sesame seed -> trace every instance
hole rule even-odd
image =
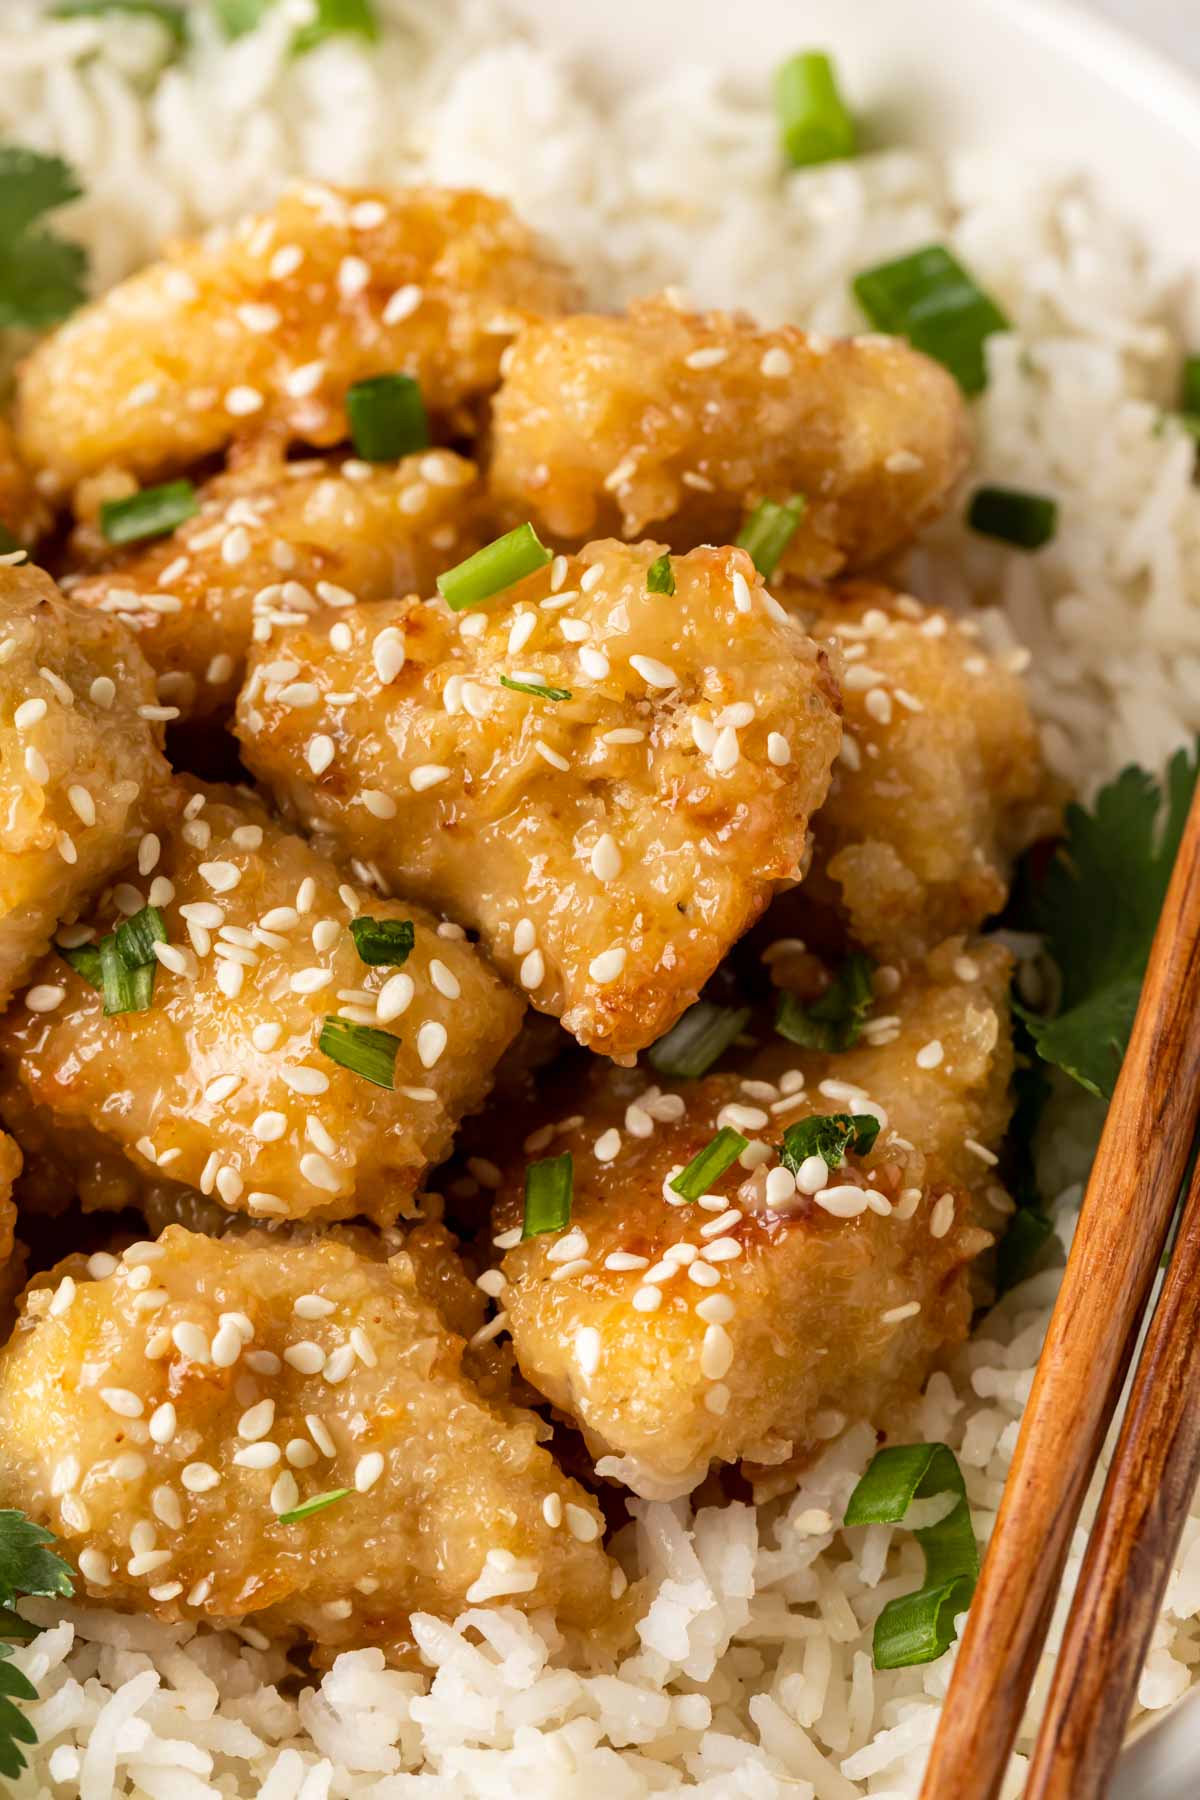
[[[912,1301],[897,1306],[884,1312],[880,1317],[880,1322],[884,1324],[894,1324],[919,1314],[921,1310],[921,1302]]]
[[[163,1484],[154,1488],[150,1496],[151,1509],[158,1520],[172,1529],[177,1530],[182,1527],[183,1521],[182,1507],[177,1494],[169,1485]]]
[[[597,983],[606,984],[613,982],[621,975],[625,967],[627,953],[623,947],[613,947],[601,953],[589,963],[589,977]]]
[[[390,977],[380,990],[376,1000],[376,1016],[380,1023],[386,1023],[400,1016],[406,1011],[414,996],[415,989],[412,977],[402,972]]]
[[[930,1040],[919,1049],[915,1057],[916,1066],[924,1070],[931,1070],[941,1065],[944,1060],[944,1050],[941,1040],[935,1038]]]
[[[357,1357],[352,1344],[342,1344],[327,1357],[322,1373],[323,1380],[331,1384],[337,1384],[346,1379],[353,1369]]]
[[[144,1408],[142,1399],[131,1390],[117,1387],[105,1387],[100,1389],[100,1397],[108,1409],[122,1417],[135,1418],[142,1416]]]
[[[241,872],[235,863],[225,860],[210,861],[198,864],[198,872],[202,880],[217,893],[229,892],[240,884]]]
[[[96,1549],[89,1547],[81,1551],[78,1557],[78,1566],[85,1579],[96,1586],[106,1586],[111,1584],[111,1567],[107,1559]]]
[[[248,1408],[240,1417],[237,1428],[238,1436],[249,1442],[255,1442],[265,1437],[272,1427],[275,1415],[275,1401],[267,1398]]]
[[[325,771],[333,761],[335,748],[332,740],[328,735],[318,734],[309,742],[306,752],[306,760],[313,775],[319,775]]]
[[[621,853],[612,835],[606,832],[597,841],[590,854],[590,866],[595,877],[602,882],[606,883],[616,878],[621,871],[622,865]]]
[[[267,1469],[276,1465],[281,1460],[281,1452],[278,1446],[271,1442],[256,1442],[235,1453],[232,1459],[236,1466],[259,1470]]]
[[[947,1235],[953,1222],[955,1211],[955,1199],[953,1194],[946,1193],[939,1198],[932,1209],[930,1216],[930,1235],[937,1240]]]
[[[219,1485],[221,1479],[217,1470],[211,1465],[205,1462],[194,1462],[185,1466],[180,1477],[183,1484],[191,1493],[202,1493],[210,1491]]]
[[[448,1035],[445,1026],[435,1021],[429,1021],[421,1026],[417,1035],[417,1048],[420,1061],[423,1067],[427,1069],[434,1067],[445,1050]]]
[[[867,1195],[863,1189],[853,1184],[836,1184],[818,1191],[813,1197],[817,1205],[835,1217],[848,1218],[857,1216],[866,1210],[868,1205]]]
[[[289,1470],[284,1470],[276,1479],[272,1485],[269,1498],[272,1510],[277,1516],[290,1511],[297,1506],[300,1497],[298,1484]]]
[[[552,1529],[556,1529],[561,1526],[564,1516],[562,1499],[557,1493],[549,1493],[544,1497],[542,1505],[542,1512],[545,1523]]]
[[[18,705],[13,716],[13,723],[18,731],[27,729],[38,723],[46,716],[48,709],[45,699],[37,697],[25,701]]]
[[[451,770],[443,765],[431,764],[423,764],[415,767],[410,773],[409,780],[411,788],[417,792],[422,792],[440,783],[449,777]]]
[[[697,1302],[695,1309],[696,1313],[705,1323],[713,1325],[725,1325],[735,1316],[735,1307],[728,1295],[714,1293]]]
[[[457,978],[449,968],[440,959],[433,959],[429,965],[430,978],[436,990],[445,997],[452,1000],[458,999],[461,994],[461,987]]]
[[[213,1338],[211,1348],[212,1363],[219,1368],[231,1368],[239,1360],[246,1340],[234,1324],[222,1324]],[[233,1203],[223,1191],[222,1198],[229,1204]],[[220,1174],[233,1174],[231,1170],[222,1170]],[[239,1194],[241,1187],[240,1178],[237,1178]],[[218,1190],[222,1184],[218,1175]]]
[[[318,1294],[310,1293],[298,1297],[293,1304],[293,1313],[298,1317],[308,1320],[313,1320],[329,1316],[336,1310],[335,1303]]]
[[[708,1261],[697,1261],[688,1266],[688,1279],[698,1286],[709,1287],[717,1285],[720,1279],[719,1273],[711,1267]]]
[[[611,1162],[619,1155],[621,1144],[620,1133],[614,1128],[609,1128],[597,1138],[592,1151],[599,1162]]]
[[[285,1348],[282,1354],[284,1362],[302,1374],[317,1374],[324,1368],[326,1359],[324,1350],[313,1341],[302,1340]]]
[[[339,1192],[340,1182],[338,1173],[325,1157],[314,1151],[305,1153],[300,1159],[299,1166],[301,1177],[311,1185],[327,1192],[334,1193]]]
[[[315,1096],[325,1093],[329,1086],[329,1080],[324,1072],[304,1065],[280,1069],[280,1078],[292,1091],[305,1096]]]
[[[403,636],[396,627],[388,627],[378,633],[374,640],[372,648],[372,658],[378,678],[383,685],[392,683],[404,667],[406,654]]]
[[[632,1304],[635,1309],[641,1312],[654,1312],[660,1307],[663,1298],[661,1288],[653,1284],[639,1286],[632,1298]]]
[[[728,1372],[734,1359],[734,1345],[728,1333],[720,1323],[712,1323],[707,1326],[701,1349],[700,1365],[702,1374],[709,1380],[720,1381]]]
[[[565,1508],[566,1523],[571,1534],[579,1542],[593,1542],[599,1537],[601,1527],[593,1515],[586,1509],[572,1502],[567,1502]]]
[[[264,403],[262,394],[256,389],[247,385],[237,385],[227,392],[225,398],[225,409],[233,417],[243,417],[252,415],[261,409]]]
[[[187,1359],[200,1364],[207,1364],[211,1361],[209,1341],[199,1325],[189,1322],[182,1322],[172,1327],[170,1335],[175,1348]]]
[[[686,355],[684,359],[685,366],[692,370],[702,370],[717,366],[725,361],[728,355],[728,348],[718,345],[700,347]]]
[[[369,1452],[359,1459],[354,1472],[354,1485],[357,1492],[365,1493],[375,1484],[384,1471],[384,1457],[378,1452]]]
[[[30,1011],[37,1013],[46,1013],[55,1010],[62,1002],[65,997],[65,989],[61,986],[49,984],[39,984],[29,989],[26,995],[26,1005]]]
[[[705,1409],[715,1416],[723,1416],[727,1410],[732,1396],[729,1388],[723,1383],[717,1382],[707,1392],[704,1399]]]
[[[423,291],[419,286],[410,283],[402,286],[393,292],[383,308],[382,320],[385,325],[390,326],[401,322],[412,314],[420,305],[423,297]]]
[[[760,362],[760,371],[763,376],[772,379],[786,378],[792,371],[792,360],[786,351],[780,346],[772,346],[764,352]]]
[[[337,287],[344,298],[353,298],[363,291],[370,282],[370,267],[363,258],[348,254],[342,260],[338,268]]]
[[[98,676],[92,682],[89,691],[89,696],[92,702],[104,710],[110,709],[114,702],[116,694],[115,684],[108,676]]]
[[[718,732],[711,754],[714,769],[721,773],[728,773],[735,767],[740,758],[740,746],[736,731],[733,727],[727,725]]]
[[[569,760],[551,747],[542,738],[535,738],[534,743],[534,748],[537,754],[550,765],[561,772],[569,771],[570,765]]]
[[[631,668],[652,688],[666,689],[678,686],[678,681],[675,672],[662,662],[642,655],[634,655],[629,658]]]
[[[208,1083],[204,1091],[204,1098],[209,1104],[218,1105],[232,1096],[242,1084],[242,1079],[238,1074],[231,1073],[218,1076]]]
[[[34,746],[28,746],[24,753],[24,768],[34,782],[44,785],[50,780],[50,773],[48,765],[43,755]]]
[[[787,739],[781,734],[777,732],[772,732],[768,734],[767,747],[768,760],[772,765],[780,767],[787,766],[791,760],[791,749]]]
[[[286,1459],[295,1468],[311,1467],[317,1460],[317,1451],[307,1440],[299,1438],[290,1439],[285,1448]]]

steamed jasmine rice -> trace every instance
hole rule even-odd
[[[578,267],[598,306],[674,285],[700,305],[730,305],[825,332],[862,330],[849,282],[859,269],[936,239],[951,244],[1013,321],[1013,332],[989,340],[990,386],[974,408],[978,450],[971,477],[1055,495],[1059,532],[1035,560],[968,534],[958,505],[906,556],[901,579],[920,597],[976,610],[988,640],[1025,673],[1051,768],[1084,793],[1131,759],[1153,767],[1200,727],[1200,521],[1193,438],[1169,417],[1182,355],[1200,339],[1200,313],[1183,271],[1158,258],[1073,175],[1023,184],[1010,165],[892,150],[815,171],[783,174],[766,95],[728,92],[714,73],[688,69],[616,106],[596,102],[573,72],[514,35],[490,4],[375,0],[387,29],[375,47],[343,38],[296,62],[286,48],[302,7],[285,0],[229,47],[214,34],[173,64],[160,27],[137,17],[48,21],[35,6],[10,4],[0,54],[0,134],[66,156],[85,176],[88,193],[60,222],[90,247],[97,283],[107,285],[155,255],[163,236],[207,227],[269,202],[287,178],[476,185],[504,195]],[[888,1599],[920,1583],[921,1557],[907,1529],[840,1530],[844,1504],[876,1447],[873,1432],[828,1418],[830,1449],[794,1492],[756,1508],[638,1501],[614,1551],[648,1593],[637,1649],[609,1674],[573,1672],[551,1625],[504,1607],[414,1620],[424,1674],[391,1671],[375,1649],[341,1655],[317,1687],[297,1688],[284,1656],[250,1627],[220,1633],[80,1607],[29,1603],[49,1629],[13,1659],[38,1686],[37,1746],[16,1794],[341,1800],[348,1796],[634,1796],[680,1791],[750,1800],[834,1800],[915,1794],[953,1661],[877,1674],[870,1659],[872,1623]],[[958,1455],[978,1532],[992,1525],[1058,1279],[1051,1270],[1009,1294],[893,1435],[946,1441]],[[1143,1711],[1159,1711],[1183,1693],[1200,1658],[1200,1506],[1189,1520],[1138,1697]],[[1042,1183],[1067,1238],[1098,1123],[1096,1105],[1074,1091],[1052,1107],[1040,1152]]]

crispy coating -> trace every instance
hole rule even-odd
[[[398,900],[363,902],[319,852],[273,824],[262,805],[241,792],[179,784],[173,820],[88,917],[97,934],[147,900],[160,908],[168,938],[148,1009],[106,1016],[101,994],[57,956],[35,970],[33,990],[53,986],[63,1000],[50,1011],[30,1011],[28,993],[0,1024],[1,1110],[28,1149],[51,1160],[43,1189],[70,1172],[89,1205],[105,1205],[116,1149],[141,1178],[197,1189],[230,1209],[262,1217],[347,1217],[361,1212],[383,1223],[408,1210],[424,1168],[445,1154],[461,1113],[481,1103],[496,1061],[518,1027],[522,1006],[457,930]],[[333,1014],[398,1036],[392,1090],[364,1079],[317,1048],[324,1019]],[[347,925],[362,912],[384,920],[412,920],[416,944],[403,966],[368,966],[359,956]]]
[[[0,525],[22,545],[30,547],[49,529],[52,522],[51,510],[38,491],[30,473],[19,456],[13,431],[7,420],[0,419]]]
[[[817,638],[832,634],[846,659],[842,681],[846,731],[828,796],[814,823],[814,864],[804,897],[833,901],[848,918],[851,937],[883,957],[915,954],[955,932],[974,929],[1004,905],[1014,856],[1040,836],[1052,834],[1057,822],[1034,722],[1019,675],[980,649],[971,624],[875,585],[857,582],[833,596],[780,591]]]
[[[479,482],[472,463],[440,449],[375,467],[356,460],[285,462],[270,458],[220,476],[199,491],[200,512],[164,538],[115,555],[93,529],[76,534],[76,554],[102,558],[100,569],[69,584],[73,599],[98,610],[115,613],[132,629],[157,674],[159,697],[193,718],[227,712],[243,679],[245,655],[257,620],[268,630],[270,617],[314,611],[328,601],[371,600],[431,590],[436,574],[478,548]]]
[[[1007,1125],[1011,1053],[1007,1006],[1008,956],[996,946],[954,940],[903,973],[857,1047],[837,1055],[816,1055],[776,1038],[726,1061],[738,1070],[680,1084],[652,1084],[648,1071],[595,1071],[582,1097],[570,1096],[575,1122],[532,1137],[533,1154],[574,1156],[574,1192],[570,1231],[519,1240],[526,1148],[512,1159],[494,1214],[508,1284],[500,1296],[524,1377],[582,1426],[592,1451],[614,1457],[599,1468],[650,1495],[684,1493],[702,1478],[711,1460],[774,1463],[805,1456],[849,1418],[881,1419],[918,1389],[938,1354],[966,1337],[972,1309],[967,1267],[991,1239],[979,1220],[996,1223],[990,1151]],[[885,1120],[875,1147],[833,1172],[818,1166],[798,1192],[772,1153],[751,1147],[698,1206],[667,1202],[664,1185],[727,1124],[758,1145],[775,1147],[794,1120],[851,1109]]]
[[[631,538],[652,527],[678,548],[732,541],[748,509],[760,499],[804,495],[808,506],[782,567],[815,578],[869,564],[907,540],[941,509],[966,459],[965,413],[958,389],[944,370],[898,340],[870,337],[839,341],[811,338],[792,326],[766,332],[741,314],[690,315],[659,298],[634,305],[625,317],[579,315],[531,326],[514,342],[495,404],[490,482],[499,503],[565,541],[618,529]]]
[[[564,310],[574,299],[573,285],[504,203],[479,193],[425,188],[350,191],[305,182],[289,188],[273,210],[200,241],[169,246],[165,259],[135,274],[75,316],[34,350],[19,374],[17,428],[21,450],[34,470],[50,470],[64,490],[112,464],[148,481],[185,468],[236,439],[268,429],[287,439],[328,446],[349,435],[343,399],[350,384],[382,372],[402,371],[418,379],[430,415],[454,430],[470,424],[473,406],[496,386],[503,349],[525,322]]]
[[[92,1597],[172,1619],[251,1619],[270,1634],[306,1636],[327,1652],[372,1644],[398,1660],[410,1652],[409,1614],[425,1609],[446,1617],[493,1599],[527,1610],[550,1608],[567,1626],[590,1626],[607,1615],[613,1570],[598,1540],[603,1524],[594,1501],[560,1472],[538,1439],[544,1429],[534,1415],[498,1396],[488,1399],[463,1369],[464,1342],[433,1303],[422,1263],[448,1250],[416,1234],[390,1261],[360,1253],[362,1234],[326,1234],[307,1242],[256,1232],[215,1241],[173,1225],[159,1241],[130,1246],[110,1273],[90,1280],[84,1258],[72,1258],[31,1293],[17,1331],[0,1357],[0,1493],[55,1531]],[[340,1488],[347,1496],[292,1523],[277,1516]],[[542,1506],[548,1502],[562,1522],[548,1525]]]
[[[673,560],[674,594],[649,593],[646,573],[661,547],[607,541],[538,572],[501,596],[491,611],[454,615],[441,603],[366,607],[280,633],[253,653],[237,716],[246,762],[297,818],[387,882],[477,929],[497,966],[588,1047],[626,1057],[657,1037],[693,999],[729,947],[758,916],[775,888],[803,869],[808,816],[824,795],[839,736],[836,690],[823,657],[765,591],[745,551],[709,548]],[[567,691],[558,701],[500,687],[505,676]],[[316,705],[292,703],[295,683],[318,693]]]
[[[0,567],[0,1007],[46,947],[58,922],[74,918],[88,895],[132,855],[170,777],[161,751],[162,724],[141,710],[156,706],[152,672],[125,627],[65,600],[44,572],[26,565]]]

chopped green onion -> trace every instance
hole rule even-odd
[[[932,245],[897,260],[871,268],[855,278],[852,289],[869,320],[876,329],[906,337],[915,347],[945,365],[968,396],[981,392],[988,383],[984,347],[987,336],[1010,328],[1007,318],[943,245]]]
[[[170,533],[199,510],[194,487],[190,481],[183,479],[143,490],[127,498],[101,503],[100,520],[103,533],[110,543],[121,545],[157,537]]]
[[[176,47],[183,48],[187,37],[187,20],[182,8],[165,0],[57,0],[50,12],[54,18],[97,17],[109,14],[120,14],[145,17],[156,21],[166,29]]]
[[[528,522],[494,541],[437,578],[437,587],[452,610],[465,610],[481,605],[552,560],[552,552],[542,545],[532,525]]]
[[[857,146],[854,120],[841,98],[832,61],[824,52],[810,51],[793,55],[778,68],[774,80],[774,103],[785,151],[793,166],[811,166],[852,157]]]
[[[338,1488],[314,1496],[295,1507],[277,1515],[277,1523],[289,1524],[301,1521],[347,1497],[351,1491],[347,1488]]]
[[[156,907],[147,905],[118,926],[115,932],[117,947],[127,967],[131,970],[153,966],[157,961],[153,947],[155,943],[167,941],[168,936],[161,911]]]
[[[913,1501],[946,1493],[958,1496],[951,1512],[936,1524],[913,1530],[926,1560],[925,1580],[920,1590],[888,1601],[875,1623],[873,1657],[876,1669],[893,1669],[937,1660],[955,1639],[954,1617],[969,1605],[978,1579],[979,1559],[962,1474],[948,1446],[937,1443],[887,1447],[877,1453],[852,1493],[843,1519],[846,1526],[901,1522]]]
[[[414,947],[415,933],[413,924],[410,920],[376,919],[366,915],[351,920],[349,928],[360,960],[367,965],[401,967]]]
[[[98,944],[88,944],[73,948],[55,946],[60,957],[93,988],[99,991],[102,985],[101,960]]]
[[[98,947],[101,991],[103,996],[104,1012],[108,1016],[147,1010],[152,1003],[156,963],[129,965],[120,950],[118,933],[114,932],[101,939]]]
[[[754,508],[736,539],[737,545],[749,551],[756,568],[766,581],[772,577],[802,518],[807,504],[804,497],[797,495],[782,503],[764,499]]]
[[[1057,502],[1051,497],[999,486],[985,486],[975,491],[967,510],[967,524],[976,532],[1027,550],[1036,550],[1052,540],[1056,533],[1058,510]]]
[[[647,1060],[657,1072],[672,1079],[696,1079],[703,1076],[744,1030],[751,1017],[750,1008],[730,1008],[699,1000],[687,1010],[670,1030],[654,1043],[647,1054]]]
[[[572,691],[562,688],[558,688],[513,679],[506,676],[500,676],[500,685],[511,690],[554,702],[566,701],[572,699]]]
[[[1184,359],[1181,380],[1180,410],[1185,414],[1195,416],[1200,415],[1200,355],[1191,355]]]
[[[334,1062],[375,1085],[390,1090],[395,1088],[395,1063],[401,1040],[393,1034],[335,1016],[325,1016],[318,1042],[318,1049]]]
[[[669,1184],[673,1191],[687,1201],[694,1202],[708,1192],[713,1183],[723,1175],[747,1147],[749,1140],[731,1127],[722,1127],[710,1142]]]
[[[652,562],[647,570],[646,583],[647,591],[669,595],[673,595],[677,589],[669,553],[663,553]]]
[[[842,1166],[848,1149],[859,1155],[866,1155],[874,1145],[880,1129],[879,1119],[871,1114],[852,1115],[838,1113],[827,1115],[816,1115],[794,1123],[785,1132],[780,1154],[780,1162],[795,1175],[808,1156],[819,1155],[830,1170]]]
[[[570,1223],[573,1191],[573,1158],[569,1153],[529,1164],[526,1173],[522,1240],[549,1232],[561,1231]]]
[[[818,999],[806,1007],[791,992],[781,994],[774,1026],[779,1035],[803,1047],[827,1053],[841,1052],[851,1048],[860,1036],[863,1023],[874,999],[871,977],[874,966],[871,959],[855,951],[843,963],[830,985]]]
[[[339,34],[357,35],[371,42],[377,42],[380,34],[379,22],[370,0],[316,0],[315,17],[295,34],[292,45],[293,54],[302,55],[315,48],[332,36]]]
[[[357,455],[368,462],[389,462],[428,447],[431,440],[426,412],[419,385],[413,378],[401,373],[385,373],[352,385],[346,393],[346,407],[353,444]]]

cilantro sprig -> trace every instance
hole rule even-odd
[[[1128,767],[1099,792],[1090,810],[1074,804],[1066,812],[1066,833],[1040,881],[1027,882],[1023,924],[1040,933],[1061,978],[1058,1008],[1049,1017],[1017,1004],[1040,1058],[1059,1067],[1098,1098],[1110,1099],[1133,1023],[1152,940],[1183,831],[1200,761],[1200,747],[1175,753],[1161,782],[1137,765]]]
[[[79,197],[83,191],[67,162],[15,145],[0,145],[0,328],[43,329],[63,319],[84,300],[88,256],[81,245],[56,237],[38,223],[45,215]]]
[[[0,1639],[30,1641],[40,1629],[14,1611],[15,1601],[22,1596],[69,1597],[75,1592],[70,1569],[51,1547],[56,1542],[52,1534],[15,1509],[0,1510]],[[7,1662],[13,1651],[12,1642],[0,1642],[0,1775],[14,1780],[27,1765],[22,1746],[36,1743],[36,1731],[16,1701],[37,1701],[37,1691],[25,1675]]]

